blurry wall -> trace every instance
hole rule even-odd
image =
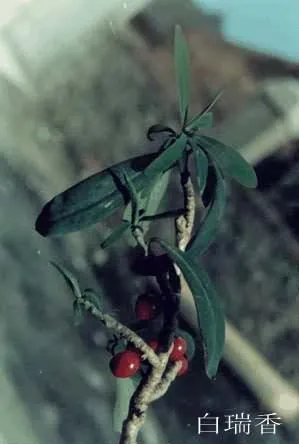
[[[74,46],[84,33],[101,22],[116,26],[125,22],[147,4],[151,0],[88,0],[57,0],[49,2],[48,0],[0,0],[0,73],[10,78],[17,84],[27,89],[34,88],[34,76],[48,63],[69,46]]]

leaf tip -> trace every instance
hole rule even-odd
[[[252,179],[249,185],[248,184],[248,188],[252,188],[253,189],[258,187],[258,179],[256,174],[254,170],[253,169]]]
[[[220,361],[221,363],[221,358],[220,356],[217,360],[213,359],[214,360],[208,360],[206,363],[206,374],[210,380],[215,381],[219,369]]]
[[[49,203],[45,205],[36,219],[35,224],[35,229],[41,236],[46,237],[50,234],[50,218],[51,220],[50,213],[50,203]]]

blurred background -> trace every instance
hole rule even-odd
[[[116,396],[115,380],[109,372],[106,333],[92,318],[77,330],[73,325],[70,293],[64,282],[49,263],[52,259],[63,265],[77,276],[83,288],[92,287],[105,294],[106,307],[126,322],[132,317],[134,301],[144,288],[144,281],[132,275],[129,268],[130,251],[126,242],[108,251],[100,250],[99,243],[110,227],[99,224],[83,232],[53,239],[44,239],[34,231],[35,219],[45,202],[74,183],[116,162],[158,148],[145,140],[146,128],[157,122],[175,125],[177,120],[175,79],[173,65],[173,32],[175,23],[181,24],[189,44],[192,63],[192,111],[201,110],[222,87],[226,91],[215,107],[215,125],[212,134],[233,145],[255,166],[259,180],[258,190],[245,191],[233,183],[229,184],[229,200],[225,218],[216,242],[204,258],[205,264],[221,295],[229,321],[236,327],[239,337],[245,338],[298,397],[299,383],[298,239],[299,193],[299,31],[295,0],[260,1],[214,0],[89,0],[88,4],[83,0],[0,0],[0,272],[1,276],[0,333],[0,444],[117,444],[119,435],[113,431],[112,414]],[[188,375],[176,382],[164,398],[155,403],[140,439],[143,444],[247,443],[282,444],[299,442],[298,416],[282,418],[275,432],[262,434],[255,426],[248,435],[224,430],[225,415],[248,413],[253,421],[259,413],[274,413],[247,380],[254,378],[274,396],[276,384],[257,366],[246,375],[238,369],[248,354],[243,341],[234,346],[234,363],[228,350],[215,381],[209,381],[202,371],[201,354],[193,361]],[[221,420],[220,434],[198,432],[198,419],[207,413]],[[174,198],[170,188],[167,199]],[[163,236],[163,226],[157,228]]]

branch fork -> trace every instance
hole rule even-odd
[[[148,361],[151,367],[148,373],[142,379],[131,399],[129,409],[128,415],[124,422],[121,435],[120,444],[137,444],[137,435],[145,420],[147,410],[150,404],[164,395],[175,378],[182,365],[180,361],[174,364],[169,362],[169,357],[172,351],[173,343],[166,352],[156,354],[150,346],[140,337],[133,331],[115,319],[110,315],[104,313],[91,302],[83,297],[78,297],[77,301],[80,305],[85,310],[91,313],[101,321],[105,327],[113,331],[115,335],[123,338],[134,345],[142,354],[142,357]]]

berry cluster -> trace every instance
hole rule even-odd
[[[140,371],[143,359],[140,351],[133,346],[129,344],[126,349],[115,354],[111,359],[110,364],[110,368],[113,375],[118,378],[126,378],[131,377]],[[160,313],[161,308],[156,296],[149,294],[142,294],[137,300],[135,307],[135,313],[137,320],[149,321],[155,318]],[[180,376],[185,374],[188,369],[188,360],[186,355],[187,351],[187,343],[185,339],[177,335],[174,340],[172,352],[171,353],[169,359],[172,362],[182,361],[182,365],[178,373]],[[148,345],[156,352],[159,347],[159,343],[157,339],[152,339],[148,341]]]

